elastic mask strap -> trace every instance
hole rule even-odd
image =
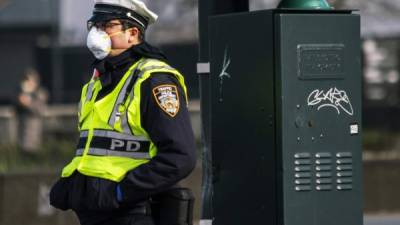
[[[111,34],[108,34],[108,35],[110,38],[114,36],[119,35],[119,34],[125,32],[123,31],[118,31]]]
[[[113,33],[108,35],[110,38],[114,36],[119,35],[121,33],[123,33],[129,30],[133,29],[134,28],[129,28],[129,29],[118,31],[117,31]]]

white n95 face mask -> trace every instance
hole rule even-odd
[[[87,39],[87,46],[89,49],[97,59],[101,60],[107,57],[111,51],[111,47],[112,45],[110,36],[104,31],[95,27],[92,27],[88,34]]]

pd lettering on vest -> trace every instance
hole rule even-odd
[[[141,147],[140,142],[136,141],[128,141],[116,139],[111,139],[111,144],[110,149],[113,150],[123,150],[133,152],[138,151],[140,148]]]

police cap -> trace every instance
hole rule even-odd
[[[95,0],[95,5],[92,16],[89,20],[89,22],[94,22],[105,21],[115,19],[125,19],[134,21],[145,29],[151,24],[157,20],[158,16],[153,12],[146,7],[145,3],[139,0]]]

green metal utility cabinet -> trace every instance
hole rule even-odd
[[[213,169],[213,225],[363,225],[362,212],[361,100],[360,16],[352,11],[324,10],[291,10],[278,9],[210,17],[210,64],[211,138]]]

